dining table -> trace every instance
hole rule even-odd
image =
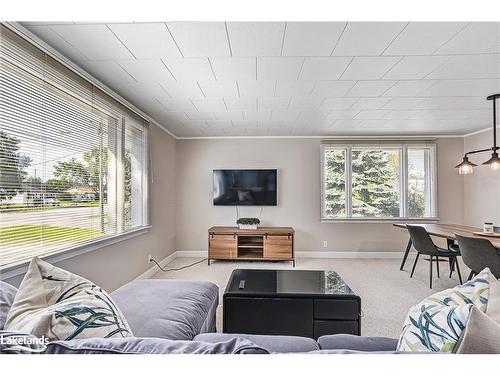
[[[483,232],[481,228],[463,225],[455,224],[427,223],[425,224],[411,224],[424,227],[431,236],[442,238],[447,240],[448,246],[454,243],[456,238],[455,234],[472,237],[488,239],[496,248],[500,248],[500,235],[491,234],[489,235]],[[412,246],[411,238],[409,238],[404,254],[400,268],[402,271]],[[407,230],[406,223],[393,223],[394,226],[403,229]]]

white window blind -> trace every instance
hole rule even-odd
[[[145,122],[103,93],[2,26],[0,78],[0,267],[12,265],[37,256],[43,256],[79,247],[148,225],[147,210],[147,127]]]

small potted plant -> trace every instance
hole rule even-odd
[[[237,221],[238,227],[239,225],[239,229],[257,229],[257,227],[260,223],[260,220],[257,218],[239,218]]]

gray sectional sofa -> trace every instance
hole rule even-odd
[[[314,353],[395,352],[397,343],[395,339],[379,337],[363,337],[348,335],[332,335],[320,337],[317,341],[309,338],[289,336],[243,335],[215,333],[215,316],[218,303],[218,288],[215,284],[204,281],[164,280],[135,280],[110,294],[125,316],[135,336],[131,338],[107,339],[98,338],[63,341],[55,341],[48,344],[45,353],[81,353],[85,354],[96,353],[135,353],[139,354],[194,353],[235,353]],[[0,281],[0,332],[7,333],[2,331],[8,311],[16,293],[16,289],[10,285]]]

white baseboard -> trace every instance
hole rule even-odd
[[[153,266],[143,273],[137,277],[136,276],[135,280],[144,279],[148,279],[150,278],[159,271],[158,266],[152,262]],[[177,258],[176,252],[174,252],[162,260],[158,262],[158,263],[163,267],[170,263],[175,259]]]

